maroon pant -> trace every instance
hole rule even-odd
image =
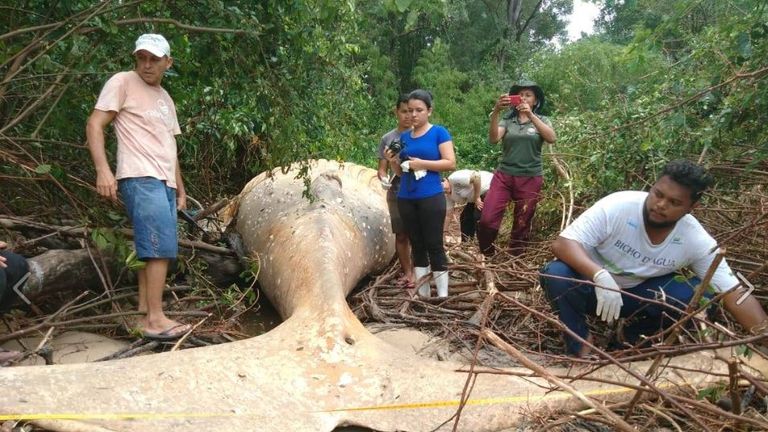
[[[518,255],[525,249],[531,230],[531,222],[538,202],[543,181],[542,176],[514,176],[503,173],[497,170],[494,174],[489,190],[486,195],[477,232],[479,246],[482,252],[487,255],[492,254],[494,250],[493,245],[499,230],[507,206],[510,201],[515,202],[513,227],[510,237],[510,253]]]

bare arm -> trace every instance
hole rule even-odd
[[[506,130],[505,128],[499,126],[499,120],[500,112],[510,107],[509,95],[505,94],[501,94],[495,104],[492,113],[491,113],[489,122],[488,139],[491,144],[495,144],[499,142],[503,136]]]
[[[517,108],[522,117],[528,117],[544,141],[550,144],[556,142],[556,135],[553,128],[548,125],[535,114],[532,111],[530,105],[523,103],[517,107]]]
[[[181,210],[186,209],[187,205],[186,200],[186,194],[181,172],[180,164],[177,157],[176,164],[176,171],[175,178],[177,187],[176,191],[177,199],[177,210]]]
[[[544,141],[551,144],[556,141],[556,134],[553,128],[548,125],[537,116],[531,112],[530,117],[532,122],[538,131]]]
[[[395,175],[400,176],[402,175],[402,169],[400,165],[400,160],[398,154],[393,153],[391,150],[387,149],[384,151],[384,155],[388,163],[390,168],[394,173]]]
[[[2,256],[0,256],[0,268],[6,268],[7,266],[6,262],[6,258]],[[7,243],[3,241],[0,241],[0,250],[4,249],[7,247]]]
[[[552,251],[555,256],[575,270],[580,274],[591,279],[602,267],[592,260],[582,245],[582,244],[576,241],[559,236],[552,244]]]
[[[470,184],[472,185],[473,191],[472,202],[474,203],[478,210],[482,210],[483,204],[481,197],[481,177],[479,171],[474,171],[470,178]]]
[[[765,330],[765,325],[768,324],[768,318],[765,311],[756,298],[750,294],[744,300],[741,304],[737,304],[738,299],[742,297],[746,291],[740,287],[732,290],[725,295],[722,300],[722,305],[745,330],[752,334]]]
[[[378,177],[381,181],[388,178],[388,169],[389,163],[387,159],[379,159],[378,164],[378,170],[377,168]]]
[[[96,182],[97,194],[115,201],[117,200],[117,183],[108,162],[106,154],[105,145],[104,130],[108,124],[112,122],[118,112],[112,111],[108,111],[94,110],[87,121],[86,131],[86,135],[90,152],[95,168],[97,177]]]

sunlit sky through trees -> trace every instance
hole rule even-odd
[[[569,18],[569,23],[567,27],[568,34],[568,38],[570,41],[574,41],[580,38],[582,33],[590,34],[593,32],[594,22],[599,13],[599,8],[596,4],[579,0],[574,0],[573,12]]]

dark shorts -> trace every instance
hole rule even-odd
[[[125,204],[129,218],[134,227],[134,240],[137,257],[141,260],[156,258],[176,259],[178,252],[176,198],[176,190],[168,187],[164,181],[151,177],[138,177],[119,180],[118,185],[121,196]]]
[[[391,186],[387,192],[387,203],[391,220],[392,232],[396,234],[405,233],[406,231],[399,211],[397,197],[400,188],[401,180],[401,176],[395,176],[391,182]]]
[[[0,312],[3,312],[13,305],[18,297],[13,289],[24,277],[28,271],[28,263],[24,257],[9,251],[0,251],[0,255],[6,259],[6,267],[0,269]],[[23,284],[22,282],[18,288],[20,289]]]

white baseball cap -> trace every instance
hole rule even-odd
[[[136,40],[134,54],[140,50],[145,50],[158,57],[170,56],[170,46],[166,39],[161,34],[143,34]]]

